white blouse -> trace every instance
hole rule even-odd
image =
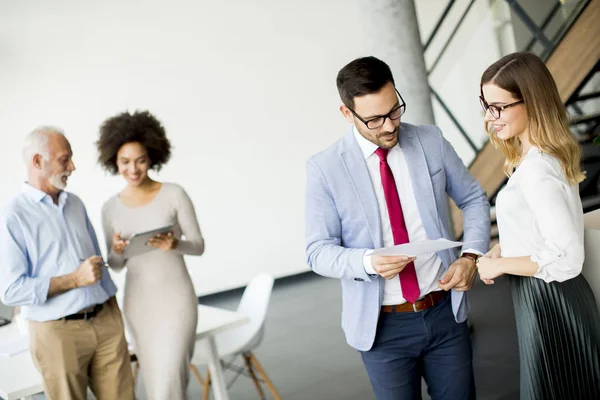
[[[582,205],[577,185],[570,185],[567,181],[559,161],[552,156],[541,152],[538,148],[532,147],[509,180],[507,185],[498,195],[496,202],[497,223],[499,230],[502,257],[513,257],[530,256],[532,261],[538,264],[538,271],[534,276],[547,282],[557,281],[561,282],[575,277],[581,273],[584,257],[584,229]]]

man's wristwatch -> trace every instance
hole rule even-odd
[[[467,258],[471,260],[476,264],[480,256],[474,253],[470,253],[466,252],[464,253],[462,253],[461,258]]]

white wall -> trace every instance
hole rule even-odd
[[[74,148],[77,169],[68,188],[82,197],[100,234],[100,205],[124,185],[119,177],[108,177],[96,163],[95,141],[99,124],[106,118],[124,110],[149,109],[165,124],[174,148],[173,159],[156,178],[183,184],[194,202],[208,247],[205,256],[186,259],[199,296],[243,285],[257,272],[268,271],[279,277],[307,271],[304,258],[304,194],[306,158],[344,135],[349,127],[338,113],[339,101],[335,86],[336,71],[355,57],[377,53],[363,29],[363,17],[357,1],[337,0],[280,1],[276,0],[170,1],[113,0],[97,1],[56,0],[50,1],[21,0],[0,2],[0,123],[3,142],[1,207],[18,191],[25,174],[19,154],[24,134],[43,123],[63,126]],[[490,34],[488,2],[481,2],[431,80],[471,132],[481,135],[477,104],[478,76],[496,56],[485,35]],[[447,1],[443,0],[418,0],[420,31],[424,39]],[[471,160],[464,143],[436,108],[437,121],[467,163]],[[401,65],[392,65],[397,81],[410,84],[410,77],[403,75]],[[418,123],[412,111],[409,106],[403,121]],[[459,67],[455,60],[471,61]]]
[[[104,200],[124,186],[120,178],[107,176],[96,163],[95,141],[99,124],[106,118],[124,110],[149,109],[163,121],[174,147],[173,158],[157,179],[177,182],[185,187],[195,204],[207,245],[205,256],[186,259],[199,295],[243,285],[260,270],[283,276],[308,270],[304,258],[304,194],[306,158],[346,134],[348,126],[338,113],[339,101],[334,82],[338,70],[353,58],[369,54],[361,29],[361,17],[354,2],[342,0],[304,0],[295,2],[272,0],[235,1],[127,1],[26,0],[0,2],[0,119],[3,143],[1,207],[18,191],[26,175],[19,154],[23,136],[39,124],[54,124],[64,128],[74,148],[77,169],[68,186],[84,200],[96,229],[100,231],[100,207]],[[411,122],[410,108],[404,120]]]

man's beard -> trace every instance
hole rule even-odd
[[[386,135],[391,134],[392,134],[394,139],[392,140],[395,140],[393,145],[395,146],[399,139],[399,127],[398,127],[392,132],[385,132],[381,133],[376,136],[376,144],[381,147],[384,148],[390,148],[391,146],[389,141],[384,142],[383,139]]]
[[[71,173],[62,173],[54,175],[50,175],[49,173],[45,172],[44,174],[50,184],[59,190],[64,190],[68,184],[64,180],[63,182],[63,177],[69,177]]]
[[[66,174],[57,174],[59,175],[49,176],[48,180],[56,189],[61,190],[65,189],[67,185],[67,184],[62,178],[66,176],[67,177],[70,175]]]
[[[385,136],[390,134],[394,134],[394,136],[398,137],[400,127],[397,127],[394,131],[390,132],[385,132],[378,135],[377,134],[377,138],[378,140]]]

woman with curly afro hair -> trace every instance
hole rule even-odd
[[[132,113],[124,112],[108,119],[101,125],[97,146],[99,153],[99,162],[109,173],[122,175],[127,185],[117,194],[107,200],[102,209],[102,219],[108,254],[108,265],[117,270],[127,266],[124,300],[124,316],[132,335],[144,380],[148,399],[185,399],[189,377],[188,368],[194,349],[197,320],[197,299],[193,285],[184,261],[184,255],[201,255],[204,250],[204,242],[197,220],[193,204],[182,187],[173,183],[161,183],[150,178],[148,172],[152,169],[158,171],[170,159],[171,147],[164,128],[157,118],[145,110]],[[173,232],[158,235],[148,242],[155,250],[126,258],[124,254],[128,241],[134,234],[170,225],[174,226]]]

